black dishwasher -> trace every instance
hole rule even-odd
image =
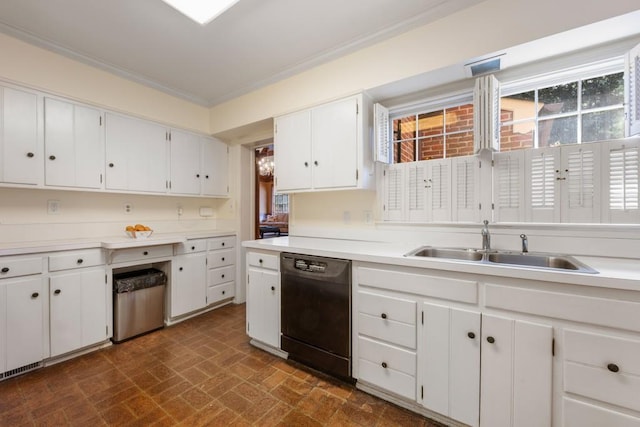
[[[351,261],[347,260],[286,253],[281,253],[281,345],[283,350],[289,353],[289,357],[324,372],[347,379],[351,377]]]

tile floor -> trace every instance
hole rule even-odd
[[[55,365],[0,382],[0,426],[45,425],[61,426],[66,425],[89,426],[112,425],[135,426],[200,426],[416,426],[435,427],[439,424],[359,391],[353,387],[294,363],[285,361],[249,345],[245,330],[245,305],[230,305],[164,329]]]

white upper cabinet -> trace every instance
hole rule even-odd
[[[42,171],[42,151],[38,139],[38,98],[36,94],[29,92],[0,86],[0,182],[16,184],[25,184],[36,185],[41,183]]]
[[[200,194],[200,189],[201,175],[200,171],[201,155],[201,141],[200,136],[186,132],[172,130],[170,140],[170,189],[172,193],[197,195]]]
[[[216,139],[177,130],[171,130],[170,137],[170,193],[175,194],[218,196],[228,196],[228,149],[227,145]]]
[[[106,188],[113,190],[122,190],[161,193],[165,193],[168,187],[167,172],[167,155],[168,129],[158,124],[133,118],[107,113],[106,118]]]
[[[226,144],[214,138],[202,137],[201,174],[201,191],[204,196],[218,196],[227,197],[229,193],[229,150]]]
[[[278,192],[289,192],[319,190],[367,188],[373,184],[373,167],[371,147],[366,139],[369,138],[369,105],[363,95],[357,95],[277,118],[275,122],[275,165],[276,187]]]
[[[101,188],[102,184],[103,163],[102,116],[99,110],[50,98],[45,98],[45,184],[51,186],[59,186],[89,188]]]

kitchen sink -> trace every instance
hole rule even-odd
[[[548,269],[585,273],[597,273],[597,271],[578,261],[574,258],[568,255],[537,253],[525,253],[493,250],[491,251],[469,248],[443,248],[426,246],[422,246],[404,255],[407,257],[413,257],[436,258],[461,261],[466,261],[489,264],[520,266],[525,268]]]
[[[482,261],[484,254],[476,249],[454,248],[445,248],[421,247],[405,255],[406,256],[426,257],[473,261]]]

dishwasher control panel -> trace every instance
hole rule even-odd
[[[327,263],[319,261],[308,260],[304,259],[295,259],[294,266],[295,264],[295,269],[310,272],[324,273],[327,267]]]

